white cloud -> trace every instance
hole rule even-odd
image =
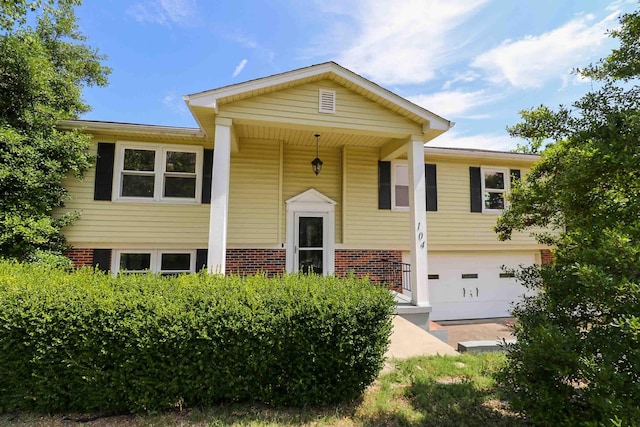
[[[247,59],[242,59],[241,61],[236,67],[233,73],[233,77],[235,77],[239,75],[242,71],[246,65],[248,61]]]
[[[181,116],[189,116],[189,112],[183,99],[181,96],[177,96],[174,92],[168,92],[164,97],[162,101],[163,105],[176,115]]]
[[[148,22],[161,25],[170,26],[171,24],[184,25],[188,25],[194,23],[197,18],[197,8],[195,0],[150,0],[144,3],[141,2],[135,3],[127,10],[127,14],[133,17],[137,22]]]
[[[637,0],[617,0],[615,1],[614,1],[605,8],[605,10],[614,12],[619,13],[620,9],[624,8],[629,5],[632,9],[634,5],[637,5]]]
[[[505,134],[480,134],[468,136],[460,136],[455,130],[451,130],[438,137],[426,145],[430,147],[465,148],[504,151],[509,151],[513,149],[517,146],[517,140],[512,138]]]
[[[582,64],[586,65],[599,51],[601,46],[607,38],[606,30],[613,25],[618,12],[611,14],[599,22],[595,22],[595,17],[590,14],[578,16],[560,27],[546,33],[535,36],[530,35],[518,40],[505,40],[501,45],[486,52],[475,58],[471,65],[476,68],[482,69],[489,80],[499,83],[507,82],[513,86],[523,88],[531,88],[542,87],[547,81],[570,74],[573,67]]]
[[[452,91],[445,91],[432,94],[411,96],[406,99],[444,117],[459,117],[465,113],[471,111],[480,106],[494,102],[501,97],[498,95],[490,95],[484,90],[472,91],[474,92]]]
[[[469,83],[474,81],[478,79],[481,75],[473,71],[467,71],[460,74],[455,75],[453,79],[448,80],[443,84],[442,89],[447,90],[451,88],[455,84],[460,82],[465,83]]]
[[[460,54],[459,48],[468,42],[465,32],[460,31],[459,25],[476,13],[487,0],[407,0],[399,1],[377,0],[362,0],[347,2],[340,0],[324,0],[318,5],[324,13],[332,14],[334,19],[327,30],[329,35],[318,43],[317,51],[325,55],[333,53],[339,63],[382,84],[410,84],[421,83],[435,78],[437,71],[453,61],[455,56]]]
[[[236,28],[232,30],[226,30],[215,29],[218,36],[222,38],[238,44],[242,47],[247,49],[251,49],[258,58],[263,61],[272,65],[274,65],[275,52],[261,45],[252,38],[240,32],[240,29]]]

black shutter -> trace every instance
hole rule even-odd
[[[436,168],[436,164],[425,164],[426,193],[426,211],[437,211],[437,191]]]
[[[379,209],[391,209],[391,162],[385,161],[378,161],[378,175],[379,179],[378,186],[378,197]]]
[[[481,172],[480,167],[469,167],[470,177],[470,194],[471,212],[482,212],[482,193],[481,176]]]
[[[109,272],[111,268],[111,263],[112,249],[93,249],[93,259],[92,266],[96,268],[101,271]]]
[[[196,254],[196,272],[206,269],[207,267],[208,250],[206,249],[197,249]]]
[[[521,171],[518,169],[511,169],[510,172],[511,185],[514,185],[515,182],[520,180],[521,178]]]
[[[114,143],[104,143],[98,143],[94,188],[94,200],[112,200],[112,185],[114,165],[115,145]]]
[[[202,189],[201,202],[206,204],[210,203],[211,195],[212,176],[213,154],[213,149],[205,149],[203,158]]]

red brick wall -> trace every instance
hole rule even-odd
[[[93,261],[93,249],[72,249],[65,252],[66,257],[70,258],[76,268],[80,268],[84,266],[88,266],[92,265]]]
[[[263,272],[270,276],[280,275],[284,274],[286,266],[286,253],[284,249],[227,249],[226,254],[226,274],[251,275],[255,274],[259,272]]]
[[[553,256],[550,250],[546,249],[542,249],[544,250],[541,250],[541,264],[543,264],[543,265],[552,263],[553,259]]]
[[[344,276],[352,272],[358,278],[368,277],[372,283],[376,283],[389,282],[390,274],[389,263],[383,260],[388,260],[400,263],[402,262],[402,253],[398,250],[335,250],[335,276]],[[394,289],[401,293],[401,283],[398,283]]]
[[[382,260],[389,260],[402,263],[402,251],[384,250],[335,250],[335,276],[344,276],[352,272],[358,278],[368,277],[374,283],[389,282],[389,264]],[[227,249],[226,256],[226,274],[250,275],[263,272],[270,276],[285,274],[286,253],[285,249]],[[91,265],[93,261],[93,249],[71,249],[64,254],[72,260],[75,267],[79,268],[85,265]],[[398,287],[398,291],[402,290]]]

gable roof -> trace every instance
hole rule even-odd
[[[443,131],[450,129],[455,124],[419,106],[396,94],[345,68],[334,62],[323,63],[241,83],[236,84],[183,96],[183,98],[190,108],[211,108],[217,113],[220,105],[251,97],[269,93],[325,79],[331,80],[397,113],[425,126],[425,130],[429,129]]]

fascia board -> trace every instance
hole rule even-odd
[[[454,157],[458,158],[463,157],[467,158],[498,159],[524,161],[535,162],[540,159],[540,155],[520,153],[504,152],[498,151],[450,148],[431,147],[425,146],[424,151],[425,155],[435,155],[445,157]]]

